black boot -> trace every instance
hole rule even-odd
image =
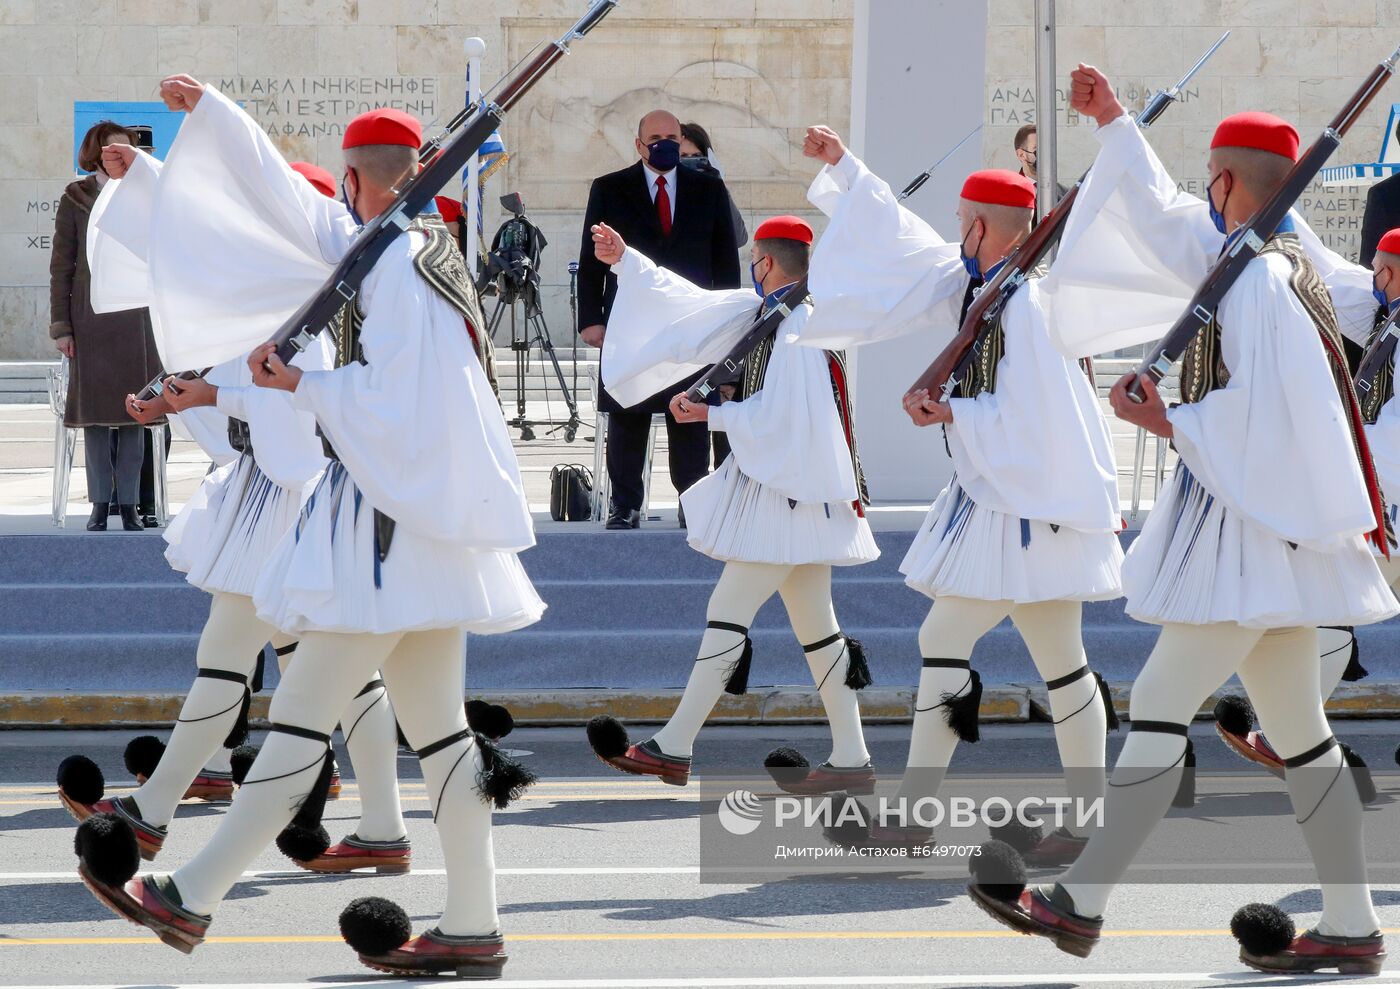
[[[88,531],[107,531],[108,505],[105,503],[96,503],[92,505],[89,521],[88,520],[86,527]]]
[[[138,515],[136,506],[130,505],[122,505],[120,508],[120,513],[123,525],[124,531],[142,531],[144,527]]]

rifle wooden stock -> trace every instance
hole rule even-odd
[[[739,368],[743,360],[767,337],[776,331],[778,327],[795,309],[806,301],[809,295],[807,277],[803,276],[788,289],[781,301],[752,326],[724,358],[712,365],[703,378],[690,388],[686,394],[687,400],[694,403],[703,403],[710,394],[723,383],[728,383]]]
[[[1389,58],[1376,66],[1320,136],[1296,163],[1276,190],[1247,223],[1231,234],[1230,246],[1213,267],[1179,319],[1137,368],[1137,375],[1151,377],[1155,385],[1164,378],[1199,331],[1209,324],[1228,291],[1284,220],[1292,206],[1305,191],[1340,143],[1342,138],[1392,74],[1400,52],[1398,47]],[[1145,396],[1139,376],[1129,385],[1127,395],[1135,402],[1141,403]]]

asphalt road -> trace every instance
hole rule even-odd
[[[993,926],[953,882],[802,881],[714,885],[700,881],[696,789],[680,790],[615,774],[594,760],[579,728],[520,729],[507,740],[544,777],[526,799],[496,817],[497,886],[510,960],[502,984],[545,987],[836,986],[1210,986],[1299,984],[1246,972],[1225,929],[1235,908],[1251,899],[1279,903],[1306,927],[1321,906],[1305,875],[1289,884],[1124,885],[1109,908],[1104,943],[1084,962]],[[53,796],[52,771],[63,755],[84,750],[107,770],[113,791],[124,787],[120,752],[130,733],[0,732],[0,985],[355,985],[392,983],[362,968],[337,933],[337,913],[354,896],[383,895],[404,904],[419,931],[434,922],[446,880],[414,758],[400,758],[404,800],[414,851],[414,871],[407,875],[321,877],[295,871],[274,847],[262,853],[217,913],[209,942],[187,958],[108,913],[75,878],[71,821]],[[1054,745],[1048,725],[986,727],[982,744],[961,748],[956,766],[988,772],[1054,770]],[[797,744],[810,756],[825,757],[821,728],[717,727],[702,733],[695,766],[756,765],[775,744]],[[1377,767],[1382,803],[1373,814],[1397,814],[1400,778],[1389,773],[1400,723],[1347,721],[1338,728]],[[1215,784],[1277,796],[1282,786],[1248,770],[1198,725],[1197,752],[1205,791]],[[166,871],[189,859],[220,822],[220,805],[183,805],[158,863]],[[1222,804],[1202,802],[1203,820],[1238,836],[1290,812],[1280,799],[1261,799],[1217,814]],[[907,727],[879,726],[867,731],[877,768],[897,771],[906,753]],[[342,799],[329,805],[326,824],[334,838],[351,831],[358,811],[356,789],[348,784]],[[1384,926],[1400,935],[1400,882],[1385,882],[1373,891]]]

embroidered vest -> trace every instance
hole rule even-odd
[[[1003,324],[1005,309],[1004,305],[993,321],[983,325],[969,353],[957,371],[957,397],[974,398],[985,392],[994,393],[996,389],[997,369],[999,362],[1005,353],[1005,335]],[[960,315],[960,322],[966,318],[967,311],[981,287],[966,296]],[[1045,276],[1049,266],[1042,264],[1031,271],[1029,278],[1039,278]]]
[[[1393,359],[1378,370],[1372,388],[1364,394],[1357,392],[1364,421],[1368,424],[1375,424],[1383,406],[1394,396],[1394,386],[1395,368]],[[1368,348],[1387,320],[1385,307],[1378,308],[1375,324],[1367,341]]]

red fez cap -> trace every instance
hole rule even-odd
[[[1259,111],[1249,111],[1232,115],[1221,121],[1216,130],[1210,148],[1233,147],[1261,150],[1283,156],[1293,161],[1297,160],[1299,145],[1299,135],[1295,128],[1283,119],[1268,113]]]
[[[365,146],[384,145],[399,145],[418,149],[422,143],[422,127],[418,120],[408,113],[392,108],[380,108],[363,113],[353,119],[346,128],[342,144],[343,149]]]
[[[291,162],[290,168],[301,175],[318,191],[330,198],[335,198],[337,194],[336,182],[330,172],[316,165],[305,162]]]
[[[1381,237],[1376,251],[1396,255],[1400,255],[1400,228],[1395,228],[1390,230]]]
[[[447,196],[436,196],[435,203],[444,222],[459,222],[463,216],[463,205],[460,200]]]
[[[814,239],[813,231],[809,224],[797,216],[784,215],[769,218],[758,227],[754,235],[754,240],[775,239],[784,239],[797,241],[804,244],[811,245]]]
[[[1026,176],[1008,170],[992,169],[974,172],[968,176],[961,191],[961,199],[989,205],[1001,205],[1029,209],[1033,209],[1036,201],[1036,187],[1034,182]]]

